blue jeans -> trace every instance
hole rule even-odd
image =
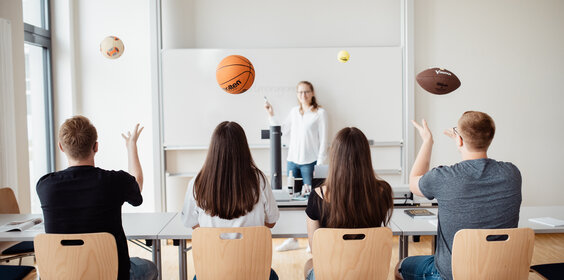
[[[312,186],[314,167],[316,165],[317,161],[307,164],[297,164],[293,162],[289,161],[288,160],[287,165],[288,175],[291,170],[294,178],[302,178],[303,180],[303,184],[307,184],[310,186]]]
[[[428,256],[414,256],[405,258],[402,262],[399,270],[404,280],[438,280],[442,279],[435,265],[434,255]]]
[[[315,280],[314,270],[312,269],[310,269],[308,273],[308,274],[305,279],[308,280]]]
[[[136,257],[132,257],[130,260],[130,280],[153,280],[157,279],[158,275],[158,271],[156,265],[151,261],[143,259]]]
[[[275,271],[272,269],[271,268],[270,273],[269,280],[278,280],[279,278]],[[193,280],[197,280],[196,275],[195,275],[193,279]]]

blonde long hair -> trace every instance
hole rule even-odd
[[[314,88],[311,82],[307,81],[301,81],[297,84],[296,88],[299,87],[300,84],[304,84],[308,86],[314,95],[312,97],[311,104],[313,113],[314,112],[316,112],[319,107],[321,107],[317,102],[316,100]],[[304,110],[300,101],[299,103],[300,107],[299,111],[302,116],[304,114]]]

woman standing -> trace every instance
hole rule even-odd
[[[281,125],[283,135],[290,135],[290,140],[287,161],[288,176],[291,171],[294,178],[303,178],[303,185],[302,190],[306,190],[311,189],[313,178],[314,165],[323,164],[325,160],[327,147],[327,116],[325,110],[319,106],[316,100],[314,88],[310,82],[306,81],[300,81],[297,86],[297,92],[298,106],[292,108],[285,120]],[[296,239],[289,239],[275,249],[281,251],[296,249],[299,247],[298,243]],[[276,119],[273,108],[270,103],[266,102],[265,107],[270,117],[270,121],[273,126],[279,124]]]
[[[308,240],[311,247],[313,243],[313,234],[317,228],[362,228],[386,226],[390,220],[393,206],[392,189],[387,182],[378,178],[373,169],[369,144],[367,139],[360,129],[349,127],[339,131],[331,147],[329,172],[325,184],[311,193],[306,210],[307,218]],[[306,280],[314,279],[312,258],[306,264],[304,269]]]

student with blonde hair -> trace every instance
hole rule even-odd
[[[305,81],[300,81],[297,85],[297,92],[298,106],[292,108],[284,121],[280,122],[276,117],[273,109],[270,103],[266,102],[265,107],[270,117],[270,121],[272,125],[276,125],[281,124],[282,134],[289,135],[290,139],[287,161],[287,172],[296,178],[302,178],[304,187],[302,187],[302,194],[306,194],[311,188],[313,180],[313,173],[315,165],[319,165],[324,164],[326,156],[327,144],[327,130],[328,124],[326,111],[317,103],[316,94],[312,83]],[[281,245],[276,248],[277,251],[282,251],[298,249],[299,245],[296,239],[290,238]]]
[[[431,132],[425,120],[420,124],[412,121],[423,141],[410,175],[410,189],[415,195],[438,200],[438,214],[437,241],[435,255],[408,257],[399,262],[396,268],[396,279],[452,279],[451,259],[454,235],[461,229],[480,229],[513,228],[518,226],[520,206],[522,198],[521,191],[522,178],[519,170],[513,163],[497,161],[488,157],[487,152],[495,133],[495,123],[488,114],[476,111],[467,111],[459,118],[457,127],[445,130],[445,134],[453,140],[462,157],[462,162],[449,166],[439,166],[429,170],[433,139]]]
[[[393,206],[392,190],[387,182],[378,178],[373,168],[369,144],[365,135],[358,129],[354,127],[347,127],[338,132],[331,146],[329,170],[327,178],[323,186],[315,189],[311,193],[306,210],[307,219],[308,240],[311,247],[313,243],[313,234],[317,228],[363,228],[387,226],[391,217]],[[305,265],[304,272],[307,279],[314,279],[312,258]]]
[[[141,193],[143,185],[143,175],[137,151],[137,140],[143,128],[137,124],[133,131],[121,136],[125,139],[128,157],[128,172],[104,170],[95,166],[94,156],[98,151],[97,130],[85,116],[75,116],[66,120],[59,129],[59,148],[67,156],[69,168],[48,174],[39,179],[36,187],[43,212],[46,233],[59,233],[63,234],[105,232],[111,233],[115,238],[118,251],[118,279],[157,279],[158,273],[156,265],[150,261],[134,257],[129,257],[126,237],[122,226],[121,215],[122,205],[126,202],[134,206],[139,206],[143,200]]]

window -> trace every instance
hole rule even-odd
[[[30,178],[31,209],[32,213],[40,213],[41,209],[35,188],[37,180],[45,174],[54,171],[55,166],[54,159],[53,114],[51,80],[51,35],[49,29],[48,0],[22,0],[23,6],[24,30],[24,40],[26,87],[27,120]]]

